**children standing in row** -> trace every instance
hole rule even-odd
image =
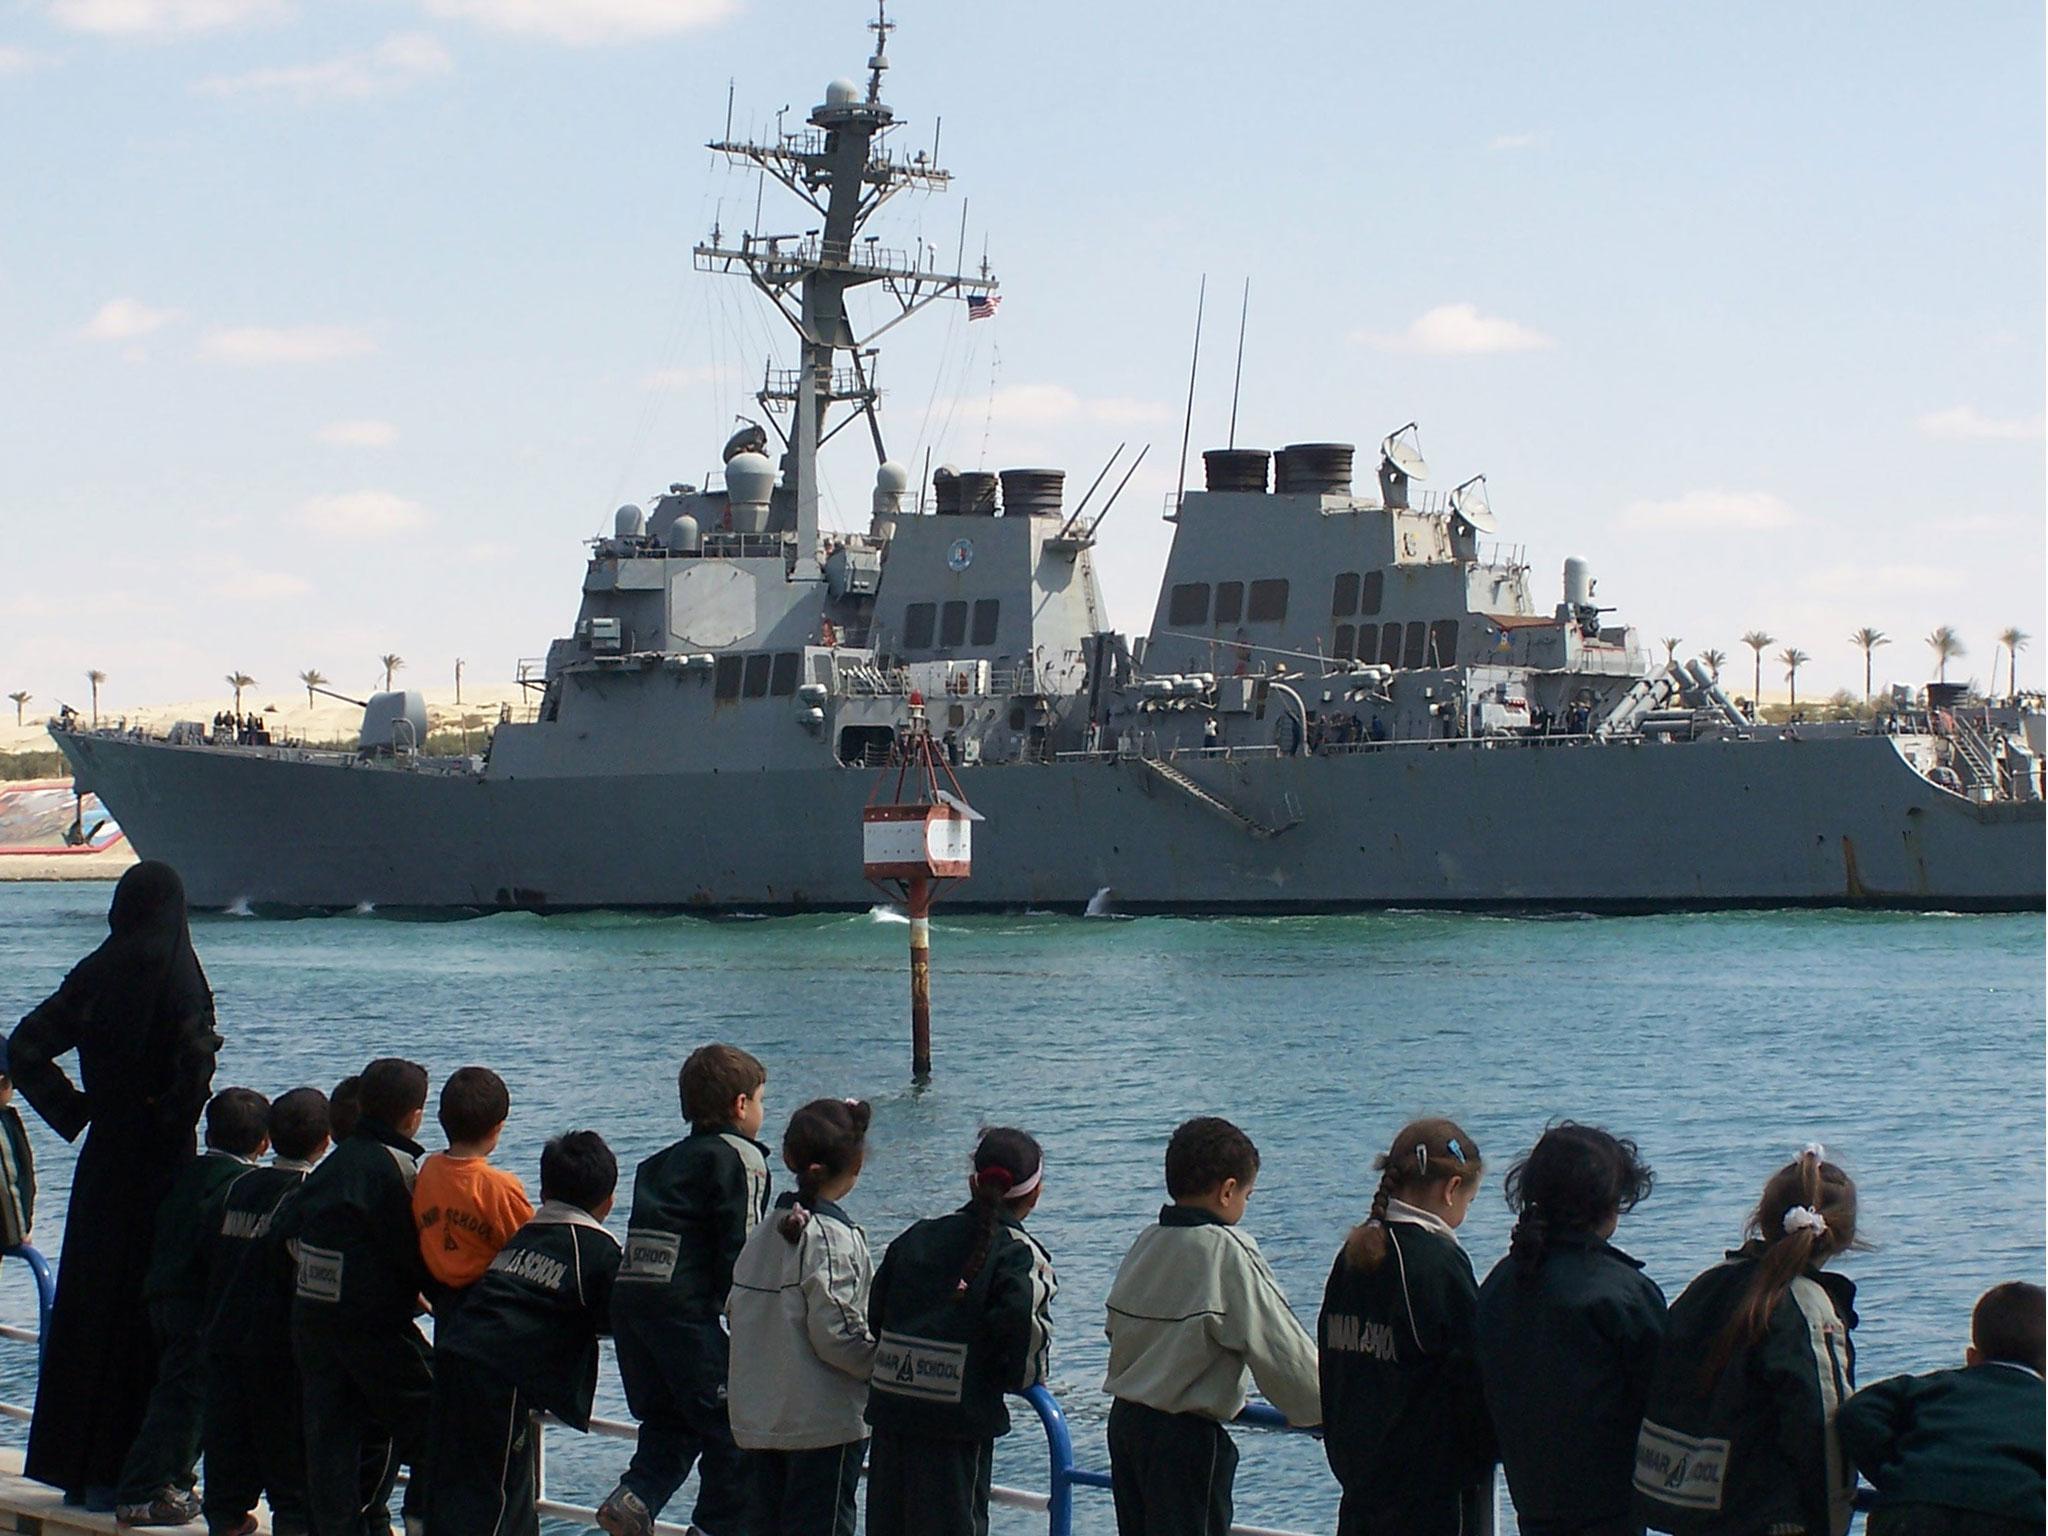
[[[891,1244],[873,1281],[868,1320],[878,1341],[866,1418],[872,1429],[866,1529],[870,1536],[986,1536],[994,1440],[1011,1427],[1005,1397],[1045,1381],[1050,1347],[1050,1304],[1057,1288],[1050,1257],[1022,1225],[1043,1194],[1044,1157],[1037,1141],[1019,1129],[995,1128],[984,1133],[973,1155],[968,1204],[949,1216],[917,1222]]]
[[[598,1522],[610,1536],[651,1536],[652,1523],[697,1463],[701,1476],[691,1524],[716,1536],[745,1536],[747,1495],[727,1413],[728,1340],[722,1322],[736,1259],[766,1208],[770,1186],[765,1147],[756,1140],[763,1121],[766,1071],[753,1055],[730,1045],[714,1044],[693,1051],[679,1074],[679,1093],[692,1133],[639,1165],[613,1310],[616,1352],[629,1407],[640,1425],[635,1453],[619,1484],[598,1509]]]
[[[420,1164],[411,1199],[422,1260],[437,1289],[433,1294],[438,1329],[440,1320],[484,1273],[500,1249],[534,1214],[524,1184],[515,1175],[490,1164],[510,1111],[509,1093],[500,1075],[485,1067],[468,1065],[449,1075],[440,1095],[437,1118],[449,1142],[447,1152],[430,1155]]]
[[[1480,1288],[1475,1330],[1486,1400],[1521,1531],[1530,1536],[1626,1536],[1641,1529],[1631,1516],[1632,1472],[1639,1429],[1665,1326],[1666,1300],[1639,1263],[1610,1243],[1621,1216],[1650,1194],[1655,1178],[1634,1144],[1594,1127],[1565,1122],[1551,1127],[1505,1178],[1505,1198],[1518,1215],[1509,1250]]]
[[[853,1536],[866,1435],[863,1419],[876,1344],[867,1319],[873,1268],[864,1234],[841,1206],[860,1176],[871,1109],[859,1100],[819,1099],[796,1111],[783,1138],[783,1162],[797,1180],[796,1189],[777,1198],[774,1217],[757,1225],[736,1262],[728,1307],[732,1347],[731,1431],[745,1458],[750,1497],[750,1529],[762,1536]]]
[[[308,1536],[302,1396],[291,1353],[289,1288],[281,1246],[271,1234],[277,1210],[302,1188],[305,1178],[329,1147],[329,1101],[319,1090],[303,1086],[282,1095],[270,1105],[269,1136],[276,1155],[270,1166],[246,1169],[226,1185],[205,1238],[207,1275],[205,1395],[202,1438],[205,1450],[204,1513],[209,1536],[251,1536],[258,1498],[268,1500],[273,1536]]]
[[[1224,1427],[1245,1407],[1248,1376],[1294,1426],[1321,1423],[1316,1346],[1294,1316],[1263,1254],[1240,1226],[1259,1174],[1259,1154],[1250,1137],[1226,1119],[1190,1119],[1175,1131],[1164,1154],[1168,1205],[1128,1251],[1109,1294],[1106,1315],[1111,1358],[1104,1390],[1114,1398],[1107,1429],[1119,1536],[1225,1536],[1232,1524],[1236,1448]]]
[[[1332,1267],[1321,1312],[1321,1393],[1327,1458],[1342,1488],[1338,1536],[1401,1533],[1405,1536],[1450,1536],[1481,1529],[1490,1511],[1491,1437],[1482,1397],[1473,1333],[1478,1290],[1472,1264],[1456,1237],[1476,1192],[1483,1165],[1478,1145],[1448,1119],[1423,1119],[1406,1126],[1376,1165],[1381,1175],[1368,1220],[1353,1230]]]

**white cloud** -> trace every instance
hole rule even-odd
[[[278,19],[290,13],[286,0],[50,0],[48,10],[51,21],[71,30],[118,36],[145,37],[175,35],[223,29]]]
[[[1151,425],[1174,420],[1173,410],[1162,403],[1126,397],[1083,397],[1066,386],[1048,383],[1021,383],[1002,387],[990,396],[962,396],[941,405],[965,418],[979,419],[984,414],[1009,427],[1088,421],[1108,425]]]
[[[42,67],[52,61],[48,55],[13,46],[0,46],[0,78],[25,74]]]
[[[182,311],[174,309],[154,309],[132,298],[117,297],[104,304],[79,332],[86,339],[106,341],[125,341],[149,335],[181,318]]]
[[[235,599],[244,603],[254,600],[271,600],[305,595],[313,589],[310,580],[296,573],[262,568],[234,556],[207,555],[193,558],[188,565],[204,588],[218,597]]]
[[[214,75],[198,81],[192,88],[199,93],[224,97],[258,94],[286,95],[300,102],[359,99],[398,91],[451,70],[453,60],[444,46],[429,34],[407,33],[390,36],[373,49],[350,53],[312,64],[261,68],[234,75]]]
[[[314,533],[337,539],[362,540],[383,539],[425,522],[424,509],[416,502],[385,491],[362,491],[315,496],[300,504],[297,520]]]
[[[2043,437],[2044,419],[2038,415],[2028,418],[1999,418],[1985,416],[1970,405],[1961,405],[1921,415],[1915,424],[1924,436],[1940,440],[1961,441],[2028,441]]]
[[[1499,134],[1490,139],[1487,146],[1488,150],[1494,152],[1511,152],[1535,147],[1543,142],[1542,136],[1532,132],[1514,132]]]
[[[1769,492],[1702,489],[1664,500],[1641,499],[1629,504],[1622,513],[1623,520],[1634,525],[1680,528],[1759,530],[1785,526],[1797,520],[1794,511],[1779,497]]]
[[[397,440],[397,429],[391,422],[372,419],[332,421],[318,429],[314,435],[317,441],[327,445],[379,448],[388,447]]]
[[[320,362],[366,355],[376,350],[375,342],[364,333],[341,326],[311,325],[280,328],[248,327],[222,329],[210,332],[201,345],[202,356],[240,364]]]
[[[1962,590],[1965,584],[1965,575],[1957,570],[1910,563],[1844,564],[1819,570],[1808,577],[1807,582],[1811,590],[1865,597],[1895,594],[1911,595]]]
[[[1482,315],[1473,303],[1462,302],[1436,306],[1418,317],[1402,332],[1392,335],[1367,332],[1354,333],[1352,338],[1382,351],[1428,355],[1468,355],[1542,350],[1554,345],[1554,337],[1508,318]]]
[[[680,388],[715,381],[719,371],[709,364],[658,369],[646,374],[642,380],[643,387],[651,391],[666,392]]]
[[[465,20],[490,29],[579,46],[607,44],[690,31],[718,23],[736,11],[736,0],[423,0],[428,12],[438,17]]]
[[[1161,402],[1122,397],[1105,397],[1086,402],[1087,415],[1094,421],[1110,425],[1152,425],[1172,421],[1173,413],[1170,407]]]

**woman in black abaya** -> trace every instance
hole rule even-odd
[[[28,1477],[62,1489],[70,1500],[110,1504],[122,1462],[142,1418],[155,1373],[156,1351],[142,1294],[157,1207],[180,1170],[196,1153],[195,1124],[208,1098],[220,1036],[215,1032],[212,995],[190,940],[182,882],[169,865],[144,861],[128,871],[117,887],[109,914],[110,937],[68,975],[58,991],[23,1019],[7,1043],[13,1081],[35,1111],[68,1142],[87,1133],[77,1159],[25,1468]],[[75,1050],[80,1082],[75,1086],[55,1059]]]

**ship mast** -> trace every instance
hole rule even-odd
[[[744,232],[735,247],[717,230],[693,251],[697,271],[745,274],[795,330],[799,344],[798,367],[787,370],[768,368],[758,397],[783,441],[785,480],[793,489],[797,521],[792,571],[806,571],[819,546],[818,449],[852,420],[866,419],[879,461],[886,459],[874,379],[875,339],[937,298],[988,295],[998,286],[984,260],[978,275],[940,271],[927,246],[911,252],[882,248],[875,237],[857,238],[884,201],[903,189],[943,190],[952,179],[923,150],[901,158],[882,142],[898,121],[880,96],[889,32],[885,0],[878,0],[866,98],[851,81],[834,81],[808,118],[809,128],[780,132],[771,143],[713,140],[711,150],[773,176],[823,218],[822,228],[797,236]],[[845,300],[850,289],[880,283],[897,310],[865,335],[856,334]],[[791,409],[793,424],[785,429],[774,413]],[[828,426],[835,405],[853,408]],[[840,352],[848,353],[848,366],[837,365]]]

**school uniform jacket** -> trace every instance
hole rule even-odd
[[[289,1351],[289,1289],[279,1271],[279,1245],[271,1232],[278,1208],[301,1188],[313,1164],[279,1157],[268,1167],[251,1167],[238,1174],[223,1190],[216,1215],[202,1240],[206,1273],[206,1331],[209,1350]]]
[[[1837,1425],[1846,1454],[1876,1488],[1878,1509],[1917,1504],[1973,1511],[2040,1528],[2048,1527],[2044,1496],[2044,1388],[2042,1376],[2024,1366],[1987,1361],[1973,1367],[1885,1379],[1852,1395],[1839,1411]]]
[[[1485,1397],[1521,1529],[1530,1536],[1573,1532],[1597,1523],[1624,1523],[1630,1515],[1636,1444],[1665,1326],[1666,1299],[1635,1259],[1589,1233],[1564,1233],[1549,1238],[1544,1263],[1526,1275],[1511,1257],[1502,1259],[1479,1289],[1475,1333]]]
[[[1665,1341],[1638,1442],[1634,1479],[1637,1517],[1653,1529],[1675,1533],[1800,1531],[1810,1536],[1843,1536],[1853,1512],[1854,1473],[1838,1439],[1835,1420],[1853,1385],[1854,1284],[1843,1276],[1814,1269],[1795,1279],[1770,1316],[1764,1336],[1709,1382],[1703,1374],[1720,1332],[1740,1306],[1764,1246],[1754,1241],[1696,1279],[1670,1308]]]
[[[33,1150],[19,1112],[12,1104],[0,1105],[0,1249],[11,1249],[29,1241],[32,1229],[36,1191],[36,1180]]]
[[[274,1227],[282,1239],[295,1243],[296,1273],[292,1321],[294,1330],[389,1329],[409,1325],[429,1280],[420,1252],[411,1206],[411,1189],[422,1148],[383,1123],[366,1117],[308,1176],[298,1196],[276,1217]]]
[[[1395,1200],[1388,1207],[1386,1259],[1376,1271],[1355,1269],[1340,1251],[1327,1284],[1318,1326],[1325,1455],[1345,1492],[1366,1497],[1398,1529],[1405,1507],[1432,1508],[1481,1479],[1493,1461],[1492,1439],[1476,1362],[1473,1329],[1478,1289],[1470,1260],[1445,1222]]]
[[[781,1216],[795,1204],[794,1192],[779,1197],[774,1213],[755,1228],[736,1263],[728,1305],[731,1345],[728,1397],[733,1438],[745,1450],[823,1449],[865,1439],[863,1415],[876,1345],[867,1317],[873,1267],[864,1234],[834,1202],[818,1200],[794,1244],[779,1232]]]
[[[1106,1330],[1111,1344],[1105,1393],[1168,1413],[1193,1413],[1224,1422],[1234,1419],[1246,1403],[1248,1378],[1297,1427],[1322,1422],[1316,1345],[1292,1312],[1268,1264],[1251,1236],[1206,1210],[1170,1204],[1161,1210],[1158,1223],[1140,1234],[1123,1261],[1108,1297]]]
[[[157,1211],[150,1260],[144,1284],[144,1299],[164,1312],[172,1328],[186,1332],[204,1326],[207,1274],[204,1234],[213,1227],[220,1193],[232,1180],[256,1167],[250,1160],[210,1148],[182,1169]]]
[[[1049,1254],[1007,1210],[999,1210],[985,1261],[964,1291],[959,1284],[980,1218],[971,1204],[948,1216],[917,1222],[890,1245],[873,1282],[868,1315],[877,1345],[866,1418],[877,1429],[943,1439],[977,1441],[1007,1434],[1010,1423],[1005,1397],[1046,1381],[1051,1335],[1050,1305],[1058,1287]]]
[[[583,1209],[566,1202],[547,1200],[507,1242],[445,1323],[437,1325],[436,1350],[489,1369],[513,1385],[529,1407],[549,1412],[580,1432],[588,1429],[599,1368],[598,1336],[610,1333],[610,1305],[622,1255],[619,1241]]]
[[[676,1320],[710,1322],[722,1317],[736,1259],[767,1208],[770,1184],[766,1147],[724,1124],[700,1129],[641,1163],[636,1174],[617,1301],[621,1314],[662,1315]]]

